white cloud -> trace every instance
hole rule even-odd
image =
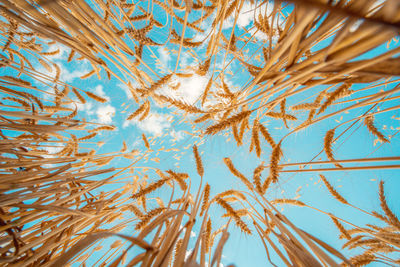
[[[82,68],[77,67],[80,65],[75,66],[75,68],[73,71],[69,71],[63,64],[59,63],[58,64],[58,65],[60,69],[60,81],[67,82],[65,83],[70,83],[75,79],[80,77],[88,73],[89,71],[86,67]],[[50,79],[55,79],[56,75],[56,69],[52,66],[51,65],[52,70],[50,73],[46,68],[39,64],[34,65],[34,66],[37,71],[38,75],[37,74],[36,79],[40,81],[45,81],[43,82],[48,83],[48,80],[42,78],[40,74],[44,74],[50,77]]]
[[[208,31],[204,31],[203,33],[199,33],[194,36],[193,41],[193,42],[197,42],[204,41],[204,46],[208,42],[205,42],[207,39],[210,39],[210,36]],[[211,25],[211,21],[207,20],[208,24],[206,25]]]
[[[121,83],[117,85],[118,87],[124,91],[128,99],[132,99],[133,98],[132,93],[128,86],[124,84]],[[135,81],[133,82],[131,82],[132,88],[139,87],[140,85]]]
[[[372,4],[369,9],[369,11],[370,11],[374,9],[378,6],[385,2],[385,0],[378,0],[373,3]],[[381,10],[379,9],[375,10],[374,13],[373,11],[371,15],[376,13],[378,10]]]
[[[193,250],[191,249],[190,249],[186,251],[185,256],[185,262],[191,254]]]
[[[140,129],[145,132],[149,133],[153,135],[161,135],[165,129],[167,129],[171,127],[171,123],[168,119],[168,115],[154,112],[151,112],[143,121],[139,121],[135,120],[128,121],[126,120],[123,125],[123,127],[126,127],[130,125],[135,125]]]
[[[360,19],[355,22],[353,24],[350,28],[349,31],[351,32],[355,32],[360,26],[363,22],[363,21],[364,20]]]
[[[93,110],[94,106],[92,102],[87,102],[84,104],[81,103],[76,101],[77,102],[75,102],[68,104],[68,107],[73,109],[77,108],[79,112],[86,112],[87,115],[92,115],[96,112]]]
[[[44,158],[54,158],[57,156],[53,155],[59,152],[63,149],[64,149],[64,146],[58,146],[60,147],[52,146],[51,146],[43,148],[49,153],[47,155],[43,155]],[[50,167],[53,165],[49,164]]]
[[[77,78],[78,78],[88,73],[89,71],[89,70],[85,68],[81,69],[75,69],[72,71],[71,72],[60,64],[59,64],[61,71],[60,80],[64,82],[71,82]]]
[[[239,27],[244,27],[242,28],[248,27],[255,17],[258,19],[258,14],[260,14],[268,16],[272,13],[273,7],[272,3],[267,2],[267,4],[262,4],[261,6],[256,9],[255,5],[250,3],[251,2],[245,2],[243,5],[239,15],[237,19],[237,24],[235,24]],[[223,29],[228,29],[232,27],[233,25],[236,14],[236,11],[231,14],[231,16],[224,22],[223,27]],[[254,12],[255,8],[257,11],[256,14]]]
[[[160,89],[160,93],[167,96],[171,97],[175,99],[183,101],[189,104],[193,104],[200,97],[204,90],[209,79],[207,76],[200,76],[194,73],[192,77],[184,78],[174,77],[170,82],[176,84],[180,83],[180,87],[176,90],[172,89],[167,85],[165,85]]]
[[[112,122],[112,118],[115,114],[115,110],[116,111],[114,107],[110,105],[104,105],[106,106],[101,106],[97,109],[96,113],[98,118],[99,123],[110,123]]]
[[[262,5],[256,9],[256,6],[248,2],[244,2],[243,6],[237,19],[236,26],[243,28],[248,28],[255,18],[258,20],[258,15],[260,14],[263,16],[270,16],[273,10],[273,5],[268,2]],[[251,35],[255,34],[255,39],[267,41],[269,40],[267,35],[253,27],[253,28],[248,30]],[[224,21],[223,29],[228,29],[232,27],[236,15],[234,11],[231,16]],[[279,36],[274,35],[271,42],[276,43]],[[273,24],[275,30],[277,27],[278,23],[280,24],[276,18]],[[268,21],[270,27],[272,23],[271,16]],[[279,17],[283,22],[283,18],[281,16],[277,16]],[[254,10],[257,10],[255,14]]]
[[[190,233],[190,237],[192,238],[196,237],[196,233],[192,231]]]
[[[181,130],[179,131],[172,130],[170,133],[170,134],[173,139],[173,141],[178,141],[182,140],[185,136],[185,133],[182,131]]]
[[[164,49],[166,48],[162,46],[161,45],[158,49],[159,58],[164,67],[168,67],[171,59],[171,57],[168,51],[168,50]]]

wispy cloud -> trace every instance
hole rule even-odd
[[[115,111],[116,111],[114,107],[110,105],[104,105],[106,106],[101,106],[97,109],[96,113],[98,118],[98,121],[101,123],[111,123],[112,121],[113,116],[115,115]]]
[[[171,82],[171,83],[176,85],[180,84],[179,88],[175,90],[170,88],[170,86],[166,85],[161,88],[160,91],[161,94],[183,101],[187,103],[192,104],[200,97],[204,90],[208,82],[209,78],[205,76],[200,76],[194,73],[193,76],[186,78],[174,77]]]
[[[172,141],[178,141],[182,140],[185,136],[185,133],[181,130],[177,131],[173,130],[171,130],[170,134],[173,139]]]
[[[157,51],[158,52],[160,61],[163,65],[163,66],[168,67],[171,59],[171,55],[170,55],[168,50],[165,47],[161,46],[160,46]]]
[[[117,86],[124,91],[128,99],[132,99],[133,98],[132,93],[128,86],[124,84],[120,83]],[[131,82],[131,84],[133,88],[138,87],[139,87],[139,84],[135,81]]]
[[[134,125],[136,126],[141,130],[152,135],[161,135],[164,131],[165,130],[171,127],[171,123],[168,118],[169,117],[168,115],[155,112],[151,112],[143,121],[139,121],[135,120],[128,121],[126,120],[123,125],[124,128],[130,125]]]

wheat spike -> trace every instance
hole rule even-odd
[[[194,123],[200,123],[205,121],[211,118],[212,118],[212,117],[211,113],[208,113],[194,120]]]
[[[202,241],[203,241],[205,250],[207,254],[210,248],[210,241],[212,230],[212,223],[210,217],[207,222],[206,229],[204,233]]]
[[[106,103],[107,101],[107,99],[99,96],[91,92],[87,92],[89,91],[85,92],[87,95],[88,96],[98,102],[102,103]]]
[[[188,177],[188,175],[182,175],[175,172],[171,170],[168,170],[167,173],[170,174],[173,179],[177,182],[180,187],[182,191],[186,191],[187,187],[187,185],[185,181],[184,180],[185,178],[183,177]]]
[[[379,193],[380,205],[382,209],[388,218],[391,225],[392,225],[400,230],[400,222],[396,215],[391,211],[387,204],[387,203],[384,192],[384,182],[382,181],[380,181],[379,186]]]
[[[294,111],[299,110],[314,110],[318,108],[319,106],[319,104],[317,103],[301,103],[303,104],[294,105],[296,106],[291,106],[290,109]]]
[[[335,198],[339,201],[344,204],[348,204],[348,203],[333,187],[327,180],[325,176],[320,174],[319,175],[320,177],[324,183],[328,190],[334,198]]]
[[[349,240],[351,239],[351,235],[349,233],[344,227],[334,216],[330,215],[330,217],[337,228],[345,238]]]
[[[140,217],[144,216],[143,215],[143,214],[140,210],[139,208],[132,204],[133,205],[129,205],[130,212],[131,211],[133,212],[135,216]]]
[[[221,198],[217,198],[216,201],[219,205],[227,211],[228,215],[230,215],[234,220],[236,224],[243,232],[248,234],[251,235],[251,231],[246,224],[242,221],[240,217],[232,207],[232,206],[227,203],[226,201]]]
[[[203,106],[205,102],[209,92],[212,85],[213,79],[213,77],[211,77],[208,82],[203,93],[201,101],[201,105]]]
[[[348,91],[351,86],[351,84],[344,84],[340,86],[335,90],[335,91],[331,93],[327,100],[322,104],[317,114],[319,114],[325,111],[327,107],[331,105],[333,102],[347,94],[346,92]]]
[[[203,215],[205,211],[209,201],[210,191],[210,185],[207,183],[205,186],[203,195],[203,199],[201,209],[200,216],[202,216]]]
[[[333,161],[335,160],[333,156],[332,147],[333,140],[335,132],[335,127],[327,132],[324,138],[324,150],[329,160]],[[343,168],[342,167],[339,163],[334,163],[335,166],[339,168]]]
[[[132,198],[135,199],[139,198],[148,194],[163,186],[169,179],[170,178],[164,178],[162,179],[161,179],[156,182],[151,183],[148,187],[142,189],[138,192],[132,195]]]
[[[223,160],[225,164],[233,175],[239,178],[242,182],[244,184],[251,190],[252,190],[252,186],[251,184],[245,176],[235,168],[230,158],[227,157],[223,159]]]
[[[254,169],[253,176],[253,182],[255,187],[258,192],[262,194],[263,190],[262,191],[261,178],[261,174],[265,167],[264,168],[264,163],[261,163],[259,166]]]
[[[75,50],[71,49],[71,51],[68,57],[67,62],[71,62],[75,54]]]
[[[203,113],[205,112],[198,108],[193,105],[191,105],[182,101],[165,96],[161,95],[155,95],[153,96],[164,102],[166,102],[188,113]]]
[[[264,195],[268,189],[272,181],[271,177],[269,177],[271,176],[267,177],[264,181],[262,185],[262,189],[261,193]]]
[[[232,133],[235,140],[237,144],[237,146],[243,145],[242,144],[242,139],[240,139],[240,138],[237,125],[233,125],[235,126],[232,126]]]
[[[234,196],[240,199],[245,200],[246,200],[246,198],[242,193],[238,191],[233,189],[229,189],[229,190],[224,191],[216,195],[218,196],[215,197],[223,198],[227,196]]]
[[[115,126],[107,125],[103,125],[105,126],[101,126],[94,129],[89,130],[88,132],[91,133],[105,130],[106,131],[113,131],[117,128]]]
[[[86,99],[74,88],[72,88],[73,93],[74,93],[81,103],[84,104],[86,103]]]
[[[26,108],[30,108],[30,104],[22,99],[17,98],[13,97],[5,97],[2,99],[12,101],[20,104],[24,107]]]
[[[150,149],[150,145],[145,134],[143,132],[142,137],[142,139],[146,148],[149,149]]]
[[[161,213],[166,209],[161,207],[160,208],[156,208],[150,211],[144,216],[142,218],[140,222],[135,226],[135,230],[139,230],[143,229],[144,225],[145,227],[149,221],[156,216]]]
[[[252,132],[252,141],[254,145],[255,149],[255,150],[257,157],[260,157],[261,155],[261,148],[258,134],[259,130],[259,123],[257,119],[255,120],[254,120]]]
[[[270,161],[270,174],[271,182],[276,183],[278,180],[279,173],[279,169],[278,165],[281,158],[283,154],[282,155],[281,144],[281,140],[279,143],[275,145],[271,154]]]
[[[169,81],[172,76],[172,74],[168,74],[162,77],[156,82],[151,85],[147,90],[146,92],[145,90],[145,95],[153,92],[158,89]]]
[[[378,130],[374,124],[374,117],[372,115],[365,117],[364,122],[364,123],[367,127],[368,130],[374,135],[378,137],[378,139],[382,142],[389,142],[389,140]]]
[[[133,119],[141,113],[146,109],[147,101],[145,102],[140,106],[139,107],[138,109],[127,117],[127,120],[131,120]]]
[[[286,117],[286,110],[285,112],[286,106],[286,98],[284,98],[280,103],[280,113],[281,113],[283,118],[282,119],[286,128],[288,128]]]
[[[268,131],[267,130],[263,124],[259,123],[258,127],[265,140],[268,142],[271,147],[275,147],[275,142]]]
[[[287,204],[299,206],[304,206],[306,205],[302,202],[298,200],[292,199],[275,199],[270,202],[273,204]]]
[[[371,254],[360,254],[362,255],[355,256],[349,259],[351,263],[355,266],[363,266],[367,265],[372,262],[376,259],[376,256],[375,256]]]
[[[252,111],[244,111],[242,112],[237,114],[233,116],[214,125],[210,126],[206,129],[205,134],[210,135],[216,134],[217,133],[225,129],[233,126],[238,124],[249,117]]]
[[[204,170],[202,162],[200,155],[198,151],[197,145],[193,145],[193,153],[195,158],[196,164],[197,172],[202,178],[204,174]]]
[[[80,79],[86,79],[90,77],[96,73],[96,72],[93,68],[93,70],[86,74],[80,77]]]
[[[181,237],[176,243],[174,251],[174,259],[176,260],[178,256],[181,249],[183,243],[183,239]],[[175,267],[175,263],[174,261],[174,265]]]
[[[82,138],[78,138],[79,141],[83,141],[88,140],[93,138],[98,134],[95,132],[93,133],[92,133],[86,136],[80,137]]]

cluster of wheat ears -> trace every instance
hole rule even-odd
[[[0,126],[0,266],[62,266],[73,263],[106,266],[219,266],[224,246],[236,226],[243,234],[257,238],[265,249],[265,265],[312,266],[361,266],[376,262],[394,266],[400,264],[400,221],[386,201],[384,182],[380,182],[378,188],[380,211],[365,211],[348,202],[321,172],[330,170],[341,171],[384,169],[397,169],[400,165],[369,164],[373,162],[393,162],[400,157],[335,159],[335,142],[351,129],[361,127],[375,137],[381,145],[396,142],[396,134],[389,136],[381,131],[379,119],[398,110],[400,63],[397,39],[400,29],[400,3],[396,0],[289,0],[285,1],[229,0],[140,1],[126,0],[0,0],[0,89],[1,95]],[[115,131],[116,127],[79,119],[77,103],[84,104],[88,101],[107,102],[106,98],[63,81],[61,67],[50,57],[60,53],[60,44],[70,52],[67,62],[78,65],[83,59],[93,67],[81,80],[96,74],[99,80],[115,80],[129,88],[132,98],[126,120],[143,121],[157,105],[162,104],[175,112],[176,118],[196,129],[192,134],[204,142],[221,134],[231,136],[237,146],[249,146],[249,152],[266,161],[255,168],[251,180],[227,157],[222,160],[231,173],[243,185],[242,190],[228,188],[222,192],[213,192],[207,182],[200,147],[191,144],[197,174],[192,178],[186,173],[141,166],[145,171],[132,182],[133,172],[143,156],[156,150],[151,139],[143,133],[144,151],[128,151],[125,142],[123,150],[100,154],[96,150],[103,142],[93,142],[100,132]],[[318,209],[297,199],[273,198],[269,193],[285,172],[301,173],[309,171],[316,172],[333,199],[369,215],[376,224],[356,225],[329,212],[317,211],[329,217],[345,241],[343,250],[339,251],[311,233],[302,230],[284,215],[277,205],[294,205],[310,209]],[[318,125],[346,113],[346,120],[327,130],[321,144],[321,152],[326,154],[327,161],[282,163],[291,136],[303,130],[319,131]],[[196,102],[190,103],[163,93],[162,87],[180,91],[178,80],[190,80],[193,76],[206,77],[208,81]],[[161,45],[174,50],[173,69],[161,68],[150,55]],[[120,169],[109,163],[116,157],[128,158],[131,163]],[[185,55],[192,56],[197,64],[182,68],[180,63]],[[238,23],[241,15],[251,13],[251,23],[244,27]],[[273,123],[282,124],[281,135],[275,136],[269,127]],[[243,77],[239,88],[233,89],[230,80],[236,75]],[[170,198],[153,200],[161,188],[164,192],[171,192]],[[208,211],[215,207],[225,211],[221,218],[217,218]],[[118,238],[108,249],[101,247],[101,241]],[[317,163],[329,166],[323,169],[303,168]],[[191,233],[195,228],[198,234],[194,244],[190,243]],[[198,188],[191,187],[191,181],[201,181]],[[49,156],[49,148],[58,148],[57,152]],[[150,181],[144,178],[147,174],[158,178]],[[352,248],[357,252],[351,257],[346,255]],[[133,225],[128,235],[121,230]],[[113,190],[100,191],[112,184]],[[145,204],[151,200],[151,209]],[[280,258],[280,264],[271,259]],[[93,260],[90,255],[100,255]]]

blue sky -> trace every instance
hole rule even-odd
[[[94,75],[86,79],[79,79],[92,70],[87,60],[67,62],[70,49],[56,43],[48,47],[47,51],[59,50],[58,55],[47,57],[61,67],[61,81],[97,94],[107,99],[107,103],[99,103],[89,99],[85,105],[75,103],[79,110],[78,117],[87,121],[117,126],[117,131],[103,132],[91,141],[105,143],[100,146],[86,144],[90,148],[97,148],[99,153],[109,153],[119,151],[126,141],[128,151],[138,150],[135,159],[117,158],[110,162],[108,166],[125,167],[137,158],[143,158],[135,164],[133,173],[126,180],[141,179],[144,173],[140,167],[148,168],[155,167],[164,170],[171,169],[189,173],[192,178],[192,187],[195,194],[199,181],[191,148],[196,143],[201,151],[205,169],[204,182],[210,183],[212,195],[231,188],[242,190],[244,186],[231,174],[223,163],[223,157],[230,157],[237,168],[250,179],[254,169],[263,161],[268,165],[271,149],[267,142],[262,143],[263,154],[258,159],[254,152],[248,153],[251,133],[247,133],[243,146],[237,147],[232,135],[226,131],[204,138],[200,134],[209,124],[192,124],[195,117],[191,115],[183,116],[183,112],[151,100],[151,112],[142,122],[137,119],[126,121],[127,117],[138,108],[128,87],[116,79],[107,80],[103,71],[101,81]],[[309,205],[362,226],[366,223],[379,223],[374,218],[338,202],[331,196],[319,177],[319,173],[324,174],[331,183],[350,203],[367,211],[379,210],[378,186],[379,180],[384,180],[387,200],[395,213],[399,215],[400,199],[397,193],[400,186],[397,170],[364,170],[358,171],[282,173],[278,183],[273,185],[266,194],[267,199],[283,198],[298,199]],[[334,144],[335,157],[339,159],[398,156],[400,145],[397,134],[400,129],[400,116],[398,109],[375,116],[376,126],[386,136],[393,136],[390,144],[381,144],[367,129],[360,120]],[[204,76],[197,75],[195,71],[200,61],[204,61],[207,41],[195,50],[184,49],[181,54],[179,68],[181,72],[190,73],[190,77],[173,76],[168,85],[161,88],[157,92],[191,104],[198,104],[204,89],[214,70],[214,77],[224,68],[223,63],[232,60],[232,55],[218,54],[212,61],[211,72]],[[284,154],[281,163],[309,161],[323,149],[323,140],[327,131],[368,110],[368,106],[337,115],[291,135],[284,140],[282,147]],[[231,236],[224,250],[222,262],[225,266],[233,262],[236,266],[268,266],[265,252],[257,236],[246,236],[232,225],[230,229]],[[339,234],[329,217],[306,207],[285,206],[278,206],[297,226],[339,249],[344,242],[337,238]],[[161,47],[144,47],[143,60],[160,76],[175,69],[178,44],[169,44]],[[252,56],[251,52],[260,47],[261,42],[266,42],[264,35],[254,30],[253,19],[252,6],[246,1],[237,22],[236,35],[244,34],[242,27],[248,28],[250,35],[255,33],[255,42],[246,45],[241,56],[253,64],[261,64],[262,50]],[[237,59],[226,68],[224,80],[233,92],[241,89],[247,84],[250,76]],[[381,79],[377,87],[367,84],[354,85],[351,89],[358,92],[339,101],[365,96],[380,90],[388,91],[398,85],[397,81],[386,86]],[[269,130],[276,142],[297,126],[298,122],[289,122],[289,130],[281,122],[262,117],[262,122]],[[316,94],[327,87],[320,86],[288,99],[287,105],[314,99]],[[362,56],[358,59],[372,58],[388,50],[398,47],[398,40],[394,40]],[[193,37],[193,41],[201,41],[207,37],[207,29],[213,20],[212,15],[202,26],[206,33],[196,35],[188,28],[185,37]],[[167,29],[162,28],[149,35],[162,44],[167,38]],[[224,212],[215,206],[212,210],[215,226],[227,221],[218,217]],[[233,16],[224,23],[223,34],[229,38],[234,18]],[[159,197],[168,202],[169,191],[162,189],[151,194],[151,197]],[[35,69],[54,78],[55,70],[51,72],[34,60]],[[160,9],[156,6],[153,13],[161,23],[168,23]],[[395,106],[399,102],[395,100],[376,106],[374,110],[383,109]],[[329,113],[353,103],[345,103],[330,106],[325,113]],[[145,148],[142,139],[143,132],[150,141],[151,152]],[[111,239],[103,242],[101,253],[116,239]],[[337,128],[336,137],[351,123],[347,123]],[[308,113],[292,112],[302,121]],[[325,153],[321,153],[315,160],[327,160]],[[328,44],[331,39],[315,47],[316,51]],[[282,263],[275,254],[272,258],[279,267]],[[149,181],[156,179],[155,173],[149,171]],[[222,81],[218,79],[212,87],[219,88]],[[214,104],[216,99],[210,98],[205,106]],[[236,43],[238,48],[244,45],[244,38]],[[355,255],[355,251],[344,251],[345,255]],[[134,88],[140,86],[133,80],[129,80]],[[39,88],[44,85],[37,81],[32,81]],[[343,166],[362,166],[359,162]],[[263,173],[263,180],[268,176],[268,168]],[[7,71],[4,75],[15,75],[14,71]],[[111,185],[101,190],[110,190],[116,187]],[[178,33],[182,30],[179,25],[175,25]],[[49,148],[50,154],[57,151],[53,148]],[[366,90],[360,90],[368,86],[373,88]],[[148,205],[155,205],[154,199]],[[127,233],[132,233],[128,227]]]

